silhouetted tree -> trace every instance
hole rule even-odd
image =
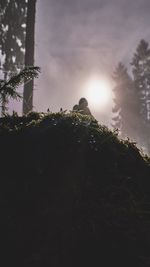
[[[129,75],[127,70],[125,66],[121,63],[119,63],[113,75],[113,79],[115,83],[115,86],[113,90],[115,96],[114,100],[113,115],[114,115],[112,120],[113,122],[112,124],[113,128],[116,128],[120,130],[122,138],[123,137],[128,136],[136,138],[137,121],[136,110],[136,106],[135,91],[134,84],[130,76]]]
[[[0,3],[0,33],[1,37],[0,42],[0,47],[1,53],[3,57],[3,61],[1,58],[1,65],[2,71],[4,75],[4,80],[7,80],[9,76],[10,75],[14,72],[15,72],[21,69],[23,64],[24,64],[24,58],[25,38],[25,34],[26,12],[26,0],[1,0]],[[5,98],[5,94],[4,94],[2,102],[2,113],[6,111],[5,105],[7,101]]]
[[[35,20],[36,4],[36,0],[28,0],[27,7],[27,12],[26,31],[25,50],[25,66],[33,66],[34,64],[34,45],[35,31]],[[23,102],[23,114],[27,114],[28,112],[32,110],[33,106],[33,94],[34,80],[33,80],[24,85]]]
[[[137,48],[131,63],[134,80],[135,87],[137,96],[138,110],[138,115],[140,127],[140,134],[142,143],[147,147],[150,153],[150,136],[149,138],[150,132],[150,51],[149,44],[145,40],[141,40]]]

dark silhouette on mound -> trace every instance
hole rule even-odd
[[[77,112],[78,110],[79,112],[79,105],[75,104],[73,107],[73,111]]]
[[[20,117],[14,116],[0,119],[0,142],[1,184],[0,188],[2,197],[1,222],[1,228],[3,232],[3,252],[1,256],[4,260],[2,266],[10,266],[39,267],[44,266],[68,267],[99,266],[108,267],[112,266],[121,267],[133,266],[140,267],[149,266],[150,228],[150,173],[149,158],[143,156],[132,142],[119,140],[116,132],[112,132],[105,127],[100,125],[91,117],[72,112],[68,114],[61,112],[54,114],[40,114],[32,112],[28,116]]]
[[[82,98],[79,100],[79,104],[74,105],[73,110],[73,111],[78,112],[81,114],[86,115],[92,115],[88,106],[88,100],[87,102],[86,98]]]

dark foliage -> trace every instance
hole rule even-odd
[[[23,69],[18,73],[17,73],[8,79],[6,80],[0,80],[0,104],[4,105],[3,104],[4,97],[5,99],[5,104],[8,103],[8,99],[10,98],[15,99],[21,98],[21,96],[16,90],[16,88],[24,82],[26,82],[32,80],[33,78],[37,78],[40,71],[40,68],[36,66],[34,68],[34,66],[32,67],[26,67]],[[5,113],[6,108],[3,113],[3,116]]]
[[[18,71],[22,69],[22,65],[24,65],[24,58],[25,40],[26,26],[25,28],[26,22],[26,17],[27,1],[25,0],[1,0],[0,3],[0,37],[1,35],[0,42],[0,50],[3,57],[0,58],[0,67],[2,67],[2,71],[4,75],[4,80],[7,80],[10,76],[11,75]],[[7,100],[5,97],[5,93],[1,96],[3,97],[2,106],[2,113],[3,113],[7,110],[6,106],[7,104]]]
[[[1,214],[1,219],[4,238],[3,248],[4,252],[5,266],[55,266],[59,267],[102,266],[115,266],[120,267],[133,266],[140,267],[149,266],[150,224],[150,173],[149,158],[142,156],[133,142],[119,140],[116,132],[112,132],[105,127],[100,125],[90,117],[74,113],[67,114],[62,112],[58,113],[40,114],[31,112],[28,116],[20,117],[14,116],[0,119],[0,143],[1,151],[0,155],[1,169],[1,191],[3,207]]]

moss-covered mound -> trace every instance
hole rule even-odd
[[[1,218],[4,239],[3,246],[4,250],[5,266],[49,266],[63,267],[97,266],[108,267],[113,266],[120,267],[134,266],[139,267],[150,266],[149,252],[150,248],[150,171],[149,158],[143,156],[134,144],[128,141],[119,140],[116,132],[112,132],[89,117],[74,113],[66,114],[61,113],[43,115],[32,112],[28,117],[6,117],[0,120],[0,164],[2,205]]]

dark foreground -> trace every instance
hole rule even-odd
[[[0,120],[0,162],[2,207],[1,212],[1,223],[3,246],[3,254],[4,262],[2,266],[37,267],[41,266],[72,267],[96,266],[108,267],[112,266],[121,267],[133,266],[140,267],[150,266],[149,252],[150,248],[150,170],[149,159],[141,155],[136,146],[128,141],[120,141],[117,136],[105,127],[99,125],[89,117],[75,114],[65,114],[61,113],[45,115],[32,113],[27,117],[9,117]]]

